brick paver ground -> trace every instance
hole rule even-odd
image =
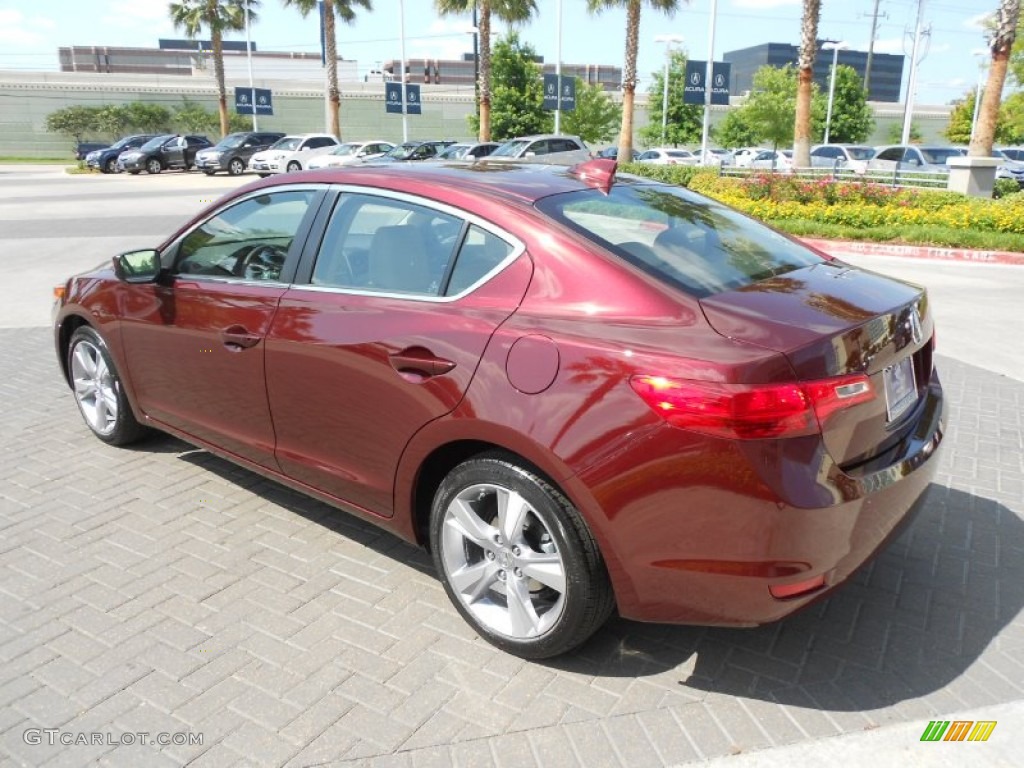
[[[786,621],[754,631],[654,626],[614,620],[577,654],[549,663],[529,663],[503,654],[476,638],[448,602],[424,553],[366,524],[170,438],[159,437],[130,450],[105,447],[89,435],[58,376],[47,329],[0,330],[0,688],[0,763],[42,765],[195,766],[365,764],[388,766],[656,766],[693,761],[900,722],[922,722],[956,711],[1022,700],[1024,660],[1024,383],[946,359],[939,360],[952,406],[949,442],[926,508],[907,533],[837,595]],[[27,728],[102,734],[98,745],[26,744]],[[202,734],[202,745],[152,746],[132,733]]]

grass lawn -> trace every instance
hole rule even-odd
[[[0,155],[0,164],[72,164],[78,162],[72,157],[62,156],[32,157],[10,156]]]

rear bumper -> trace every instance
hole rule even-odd
[[[716,447],[698,446],[681,431],[667,426],[646,442],[658,447],[637,447],[643,461],[634,473],[588,488],[605,513],[600,537],[613,556],[607,558],[621,616],[634,620],[751,627],[781,619],[839,586],[903,530],[923,504],[924,495],[935,474],[945,429],[945,405],[938,377],[934,374],[918,410],[916,429],[886,466],[860,467],[856,474],[843,472],[824,451],[818,438],[792,438],[771,446],[722,442]],[[770,590],[785,594],[788,587],[797,589],[797,595],[778,600]],[[799,586],[823,582],[821,587],[800,590]]]

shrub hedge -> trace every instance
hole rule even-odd
[[[623,171],[687,187],[770,223],[783,225],[785,221],[813,221],[860,230],[882,227],[909,227],[920,233],[921,227],[968,232],[985,232],[1024,235],[1024,193],[1007,194],[996,200],[968,197],[951,191],[898,188],[874,183],[838,182],[827,179],[807,180],[780,174],[761,174],[745,178],[721,177],[714,170],[685,166],[662,166],[631,164],[623,167]]]

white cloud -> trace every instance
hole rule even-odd
[[[471,25],[467,20],[451,19],[437,19],[431,23],[424,35],[406,40],[410,58],[449,59],[461,59],[463,54],[472,51]]]
[[[37,45],[46,41],[40,30],[52,28],[52,22],[47,19],[38,17],[28,18],[18,10],[10,9],[0,9],[0,42],[9,45],[24,47]]]
[[[986,12],[974,16],[967,19],[963,22],[963,26],[974,29],[982,29],[986,28],[986,24],[993,18],[995,12]]]
[[[790,6],[796,6],[798,7],[802,5],[802,0],[732,0],[732,7],[748,9],[772,9]]]
[[[904,54],[904,38],[884,38],[875,40],[874,51],[878,53],[897,54]]]

